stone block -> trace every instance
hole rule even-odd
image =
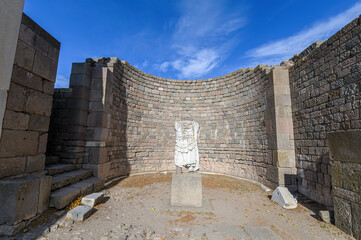
[[[94,176],[103,179],[107,179],[110,173],[110,162],[105,162],[107,163],[99,164],[83,164],[83,166],[85,169],[89,169],[93,171]]]
[[[86,63],[72,63],[72,67],[71,72],[73,74],[84,74],[88,76],[92,76],[92,66],[91,68],[90,64]]]
[[[16,111],[24,111],[25,109],[25,105],[28,93],[27,89],[17,84],[13,83],[10,84],[10,85],[7,102],[6,109]]]
[[[342,166],[342,178],[343,188],[356,192],[361,194],[361,161],[360,164],[354,163],[343,163]]]
[[[56,75],[57,69],[57,63],[55,62],[45,55],[37,51],[35,54],[34,66],[33,67],[33,72],[38,75],[52,82],[55,82]]]
[[[356,238],[354,239],[361,239],[361,203],[353,203],[351,204],[352,214],[352,236]]]
[[[332,186],[338,187],[342,187],[342,166],[341,162],[337,161],[332,161],[330,162],[331,166],[331,174]]]
[[[319,215],[322,220],[323,221],[327,223],[331,223],[331,216],[330,211],[325,210],[321,210],[320,212],[319,210]]]
[[[38,207],[38,214],[39,214],[46,212],[48,210],[49,204],[50,195],[52,182],[52,177],[50,176],[42,176],[40,180],[39,198]]]
[[[334,132],[328,133],[328,144],[330,152],[330,158],[342,162],[348,162],[361,163],[361,150],[360,146],[361,138],[361,130],[352,130],[350,131]]]
[[[352,235],[352,223],[351,206],[349,202],[337,197],[333,197],[334,205],[335,224],[336,226],[348,234]]]
[[[107,116],[103,113],[105,112],[90,112],[88,116],[88,126],[91,127],[106,127],[107,120]]]
[[[29,45],[24,42],[20,40],[19,39],[18,43],[14,61],[14,64],[23,68],[24,68],[29,71],[32,71],[32,67],[34,62],[35,54],[35,49]]]
[[[30,155],[37,155],[39,132],[30,131],[10,130],[3,130],[1,139],[0,140],[0,158],[10,157],[14,157]]]
[[[0,158],[0,179],[3,178],[11,176],[13,176],[24,173],[25,169],[26,161],[26,157],[19,157],[15,158]]]
[[[48,137],[48,133],[44,134],[41,134],[39,137],[38,152],[39,153],[44,153],[46,152],[47,144]]]
[[[104,193],[100,192],[98,193],[93,193],[82,198],[81,203],[86,206],[88,206],[92,208],[103,201]]]
[[[50,200],[50,206],[59,209],[61,209],[67,206],[68,204],[79,196],[80,196],[80,189],[76,188],[65,187],[57,190],[51,193]]]
[[[6,110],[3,122],[3,127],[4,129],[13,130],[27,130],[28,128],[29,119],[29,115],[19,112],[15,112],[10,110]]]
[[[27,99],[25,106],[25,108],[26,112],[34,114],[44,115],[48,117],[51,115],[52,103],[53,98],[49,95],[44,93],[32,90],[30,90]]]
[[[67,98],[67,103],[68,109],[76,109],[88,111],[89,107],[89,102],[87,100],[81,99],[69,98],[68,100]]]
[[[42,91],[42,78],[22,68],[15,65],[14,66],[11,81],[18,84],[28,88],[30,88],[38,91]]]
[[[277,68],[275,68],[271,70],[270,74],[270,78],[269,78],[271,82],[270,83],[274,85],[289,85],[289,73],[287,69]]]
[[[46,93],[50,95],[53,95],[54,91],[54,83],[45,79],[43,79],[42,84],[42,92]]]
[[[108,156],[107,154],[108,152],[106,147],[89,147],[89,158],[88,162],[92,164],[100,163],[104,163],[108,161]]]
[[[72,73],[70,77],[70,81],[69,85],[72,89],[73,86],[81,86],[85,87],[89,89],[91,88],[91,78],[88,76],[82,73]]]
[[[71,98],[76,99],[81,99],[88,100],[89,102],[90,94],[90,89],[86,87],[82,86],[71,86],[72,92]]]
[[[59,55],[60,49],[58,47],[54,46],[51,43],[49,46],[48,54],[47,54],[49,58],[53,60],[54,62],[58,62]]]
[[[67,214],[67,218],[69,218],[73,220],[82,221],[83,221],[87,218],[92,214],[92,207],[86,206],[78,206],[68,212]]]
[[[290,168],[294,168],[295,166],[295,154],[293,150],[273,150],[273,165],[281,167]]]
[[[25,169],[27,173],[38,172],[43,171],[45,167],[45,154],[37,154],[39,155],[32,156],[28,156],[27,159],[26,167]]]
[[[38,206],[40,179],[35,177],[30,176],[28,177],[8,180],[4,180],[0,181],[0,205],[5,207],[0,207],[0,224],[12,225],[17,223],[23,220],[29,219],[37,214]]]
[[[49,128],[50,118],[51,117],[36,114],[32,114],[30,115],[29,124],[29,130],[36,131],[47,132]]]
[[[297,208],[297,201],[293,196],[288,190],[286,187],[277,187],[273,192],[271,200],[277,203],[281,206],[286,209],[292,209]]]
[[[88,115],[88,111],[76,109],[74,110],[69,110],[69,119],[68,121],[70,125],[79,125],[86,126],[87,122]]]
[[[97,127],[93,128],[90,127],[85,130],[85,139],[88,141],[107,141],[108,139],[108,134],[109,130],[106,128]]]
[[[200,173],[184,173],[180,174],[172,174],[171,201],[171,206],[182,207],[202,207],[202,177]]]
[[[284,134],[293,134],[293,127],[292,118],[286,117],[277,117],[276,120],[276,127],[277,133]]]

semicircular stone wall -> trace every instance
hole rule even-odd
[[[181,120],[193,120],[199,123],[200,128],[199,132],[198,145],[200,157],[200,170],[234,175],[262,181],[265,176],[265,166],[267,155],[267,140],[265,118],[266,102],[266,91],[269,85],[267,75],[269,68],[261,67],[246,70],[242,69],[227,75],[215,78],[199,80],[172,80],[153,76],[145,73],[133,67],[126,62],[118,62],[109,70],[113,72],[112,95],[110,107],[110,126],[108,135],[108,154],[110,165],[111,176],[115,176],[125,172],[139,172],[169,170],[174,170],[175,122]]]

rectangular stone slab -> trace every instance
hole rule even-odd
[[[93,207],[102,202],[104,194],[101,192],[99,193],[93,193],[86,196],[82,198],[81,203],[86,206]]]
[[[67,218],[71,218],[72,220],[83,221],[91,215],[92,211],[92,207],[86,206],[78,206],[68,212],[67,214]]]
[[[200,173],[183,173],[181,174],[173,174],[172,178],[171,197],[171,206],[180,207],[202,207],[202,178]]]

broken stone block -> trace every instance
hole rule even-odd
[[[322,220],[323,221],[327,223],[330,223],[331,221],[331,216],[330,211],[325,210],[321,210],[320,212],[319,210],[319,215]]]
[[[4,180],[0,181],[0,205],[5,207],[0,207],[0,224],[11,225],[17,224],[20,221],[29,219],[37,214],[38,208],[39,191],[40,183],[40,178],[30,176],[24,178]]]
[[[101,192],[99,193],[93,193],[82,198],[81,203],[86,206],[93,207],[102,202],[104,194]]]
[[[172,178],[171,197],[171,206],[188,207],[202,207],[202,177],[200,173],[195,172],[192,173],[173,174]]]
[[[88,206],[77,206],[77,207],[71,210],[67,213],[67,218],[71,218],[70,219],[79,221],[83,221],[91,215],[92,211],[93,208]]]
[[[297,201],[289,191],[286,187],[277,187],[273,193],[272,196],[271,200],[277,203],[281,206],[286,209],[293,209],[297,207]]]

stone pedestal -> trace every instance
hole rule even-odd
[[[171,206],[178,207],[202,207],[202,178],[200,173],[191,173],[173,174],[172,178],[171,197]]]

